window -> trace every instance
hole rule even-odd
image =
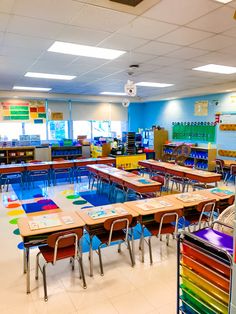
[[[46,140],[46,123],[41,124],[25,123],[25,127],[24,127],[26,136],[27,135],[40,135],[40,139],[42,140]]]
[[[127,122],[123,121],[111,121],[110,124],[110,128],[112,137],[116,137],[121,139],[122,137],[122,132],[127,132]]]
[[[20,122],[11,122],[9,123],[0,123],[0,138],[5,141],[9,140],[9,141],[13,139],[19,139],[19,136],[23,134],[22,125],[22,123]]]
[[[61,140],[65,138],[68,138],[68,121],[49,121],[48,124],[48,139],[51,140]]]
[[[96,137],[110,137],[110,122],[108,121],[92,121],[92,134],[93,138]]]
[[[87,137],[87,139],[91,139],[92,135],[91,134],[91,121],[85,121],[79,120],[81,121],[73,121],[73,135],[74,139],[77,139],[77,136],[80,135],[86,135]]]

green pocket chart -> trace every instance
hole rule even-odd
[[[216,126],[214,125],[209,125],[203,124],[199,125],[191,124],[174,124],[172,127],[172,138],[176,140],[184,140],[193,141],[206,142],[210,142],[214,143],[215,142],[216,132]]]

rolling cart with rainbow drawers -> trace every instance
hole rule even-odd
[[[178,283],[177,313],[192,314],[230,314],[232,276],[233,254],[233,237],[213,229],[213,226],[220,223],[214,222],[211,228],[205,228],[192,233],[184,232],[178,236],[178,268],[177,285]]]

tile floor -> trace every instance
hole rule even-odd
[[[103,249],[104,277],[100,276],[99,269],[98,257],[94,254],[94,278],[89,277],[88,254],[84,253],[84,262],[87,285],[86,291],[82,288],[77,266],[74,272],[72,272],[68,261],[60,261],[55,267],[47,266],[49,302],[44,302],[43,295],[42,277],[36,282],[34,278],[35,260],[36,249],[31,250],[31,292],[28,296],[25,292],[25,277],[23,273],[22,256],[23,252],[16,247],[21,240],[20,236],[12,233],[18,227],[9,223],[13,217],[8,216],[9,209],[4,206],[4,199],[15,194],[11,188],[8,193],[1,193],[0,198],[0,271],[1,275],[0,294],[0,314],[7,314],[42,314],[46,313],[69,314],[75,313],[86,314],[127,314],[169,314],[176,313],[176,242],[171,239],[170,246],[166,247],[165,243],[153,238],[153,265],[150,267],[147,247],[145,255],[145,263],[141,263],[136,240],[136,264],[133,269],[130,265],[128,251],[124,246],[121,254],[117,253],[117,246]],[[60,191],[74,189],[73,185],[60,185],[49,188],[46,192],[54,202],[64,210],[70,210],[74,208]]]

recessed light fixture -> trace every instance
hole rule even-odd
[[[103,95],[107,95],[120,96],[124,96],[127,94],[123,92],[102,92],[99,94]]]
[[[226,4],[230,2],[232,2],[232,0],[216,0],[214,1],[219,2],[225,4]]]
[[[48,50],[50,52],[55,52],[65,54],[75,55],[80,56],[96,58],[111,60],[115,59],[122,55],[123,54],[127,52],[125,51],[102,48],[98,47],[82,45],[71,43],[57,41],[56,40]]]
[[[76,76],[64,75],[53,74],[45,73],[29,72],[27,72],[24,76],[28,77],[39,78],[51,79],[62,80],[71,80],[75,78],[76,78]]]
[[[227,66],[214,64],[209,64],[202,66],[191,69],[194,70],[208,72],[223,74],[231,74],[236,73],[236,67]]]
[[[163,88],[166,87],[173,86],[174,84],[161,83],[149,82],[138,82],[140,83],[136,83],[136,86],[151,87]]]
[[[13,90],[18,90],[33,91],[50,91],[51,89],[51,88],[35,87],[19,86],[13,86]]]

